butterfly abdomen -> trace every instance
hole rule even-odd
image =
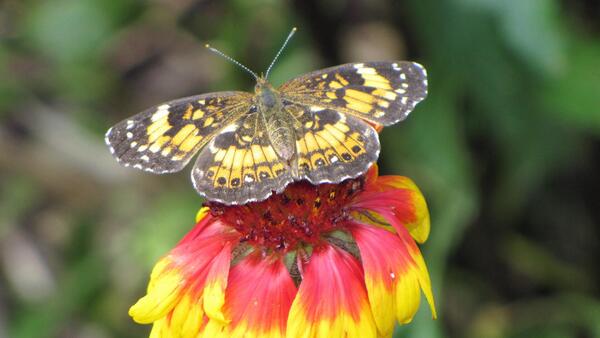
[[[292,127],[289,123],[289,121],[282,118],[277,114],[265,123],[268,136],[275,151],[280,158],[285,161],[292,159],[296,152],[295,144],[295,136]]]

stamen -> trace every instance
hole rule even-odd
[[[241,241],[259,251],[283,254],[304,248],[308,249],[326,242],[330,242],[334,237],[330,236],[337,231],[345,231],[350,214],[344,207],[362,190],[363,178],[359,178],[345,181],[339,184],[323,184],[315,186],[307,182],[298,182],[289,186],[285,193],[274,195],[262,202],[254,202],[237,206],[228,206],[213,202],[207,203],[223,222],[230,225],[241,234]]]

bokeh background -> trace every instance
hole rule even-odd
[[[111,124],[168,99],[217,90],[252,90],[253,80],[244,72],[203,48],[207,41],[259,72],[264,70],[292,26],[300,29],[271,75],[275,84],[309,71],[346,62],[390,59],[419,61],[429,70],[430,95],[405,122],[382,131],[381,171],[413,177],[428,199],[432,218],[432,235],[423,249],[432,277],[440,318],[433,322],[425,305],[412,324],[398,329],[395,337],[600,337],[600,198],[600,2],[593,0],[373,0],[278,1],[116,0],[4,0],[0,2],[0,337],[144,337],[150,328],[134,324],[127,315],[128,307],[143,294],[151,266],[189,230],[201,201],[189,184],[189,168],[178,175],[156,176],[118,166],[103,143],[103,134]]]

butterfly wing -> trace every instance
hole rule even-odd
[[[121,164],[150,172],[159,174],[179,171],[190,161],[191,157],[211,139],[214,135],[240,117],[247,111],[252,102],[252,95],[244,92],[219,92],[179,99],[151,108],[119,123],[108,130],[105,136],[105,141],[113,155]]]
[[[293,180],[290,164],[283,161],[278,157],[269,139],[262,118],[257,111],[249,111],[242,117],[216,135],[200,153],[192,171],[192,179],[195,189],[207,199],[228,204],[242,204],[252,201],[259,201],[268,197],[273,191],[280,192]]]
[[[291,80],[284,84],[279,89],[285,99],[295,103],[331,109],[358,117],[373,123],[386,126],[396,123],[404,119],[427,94],[427,75],[425,69],[417,62],[371,62],[346,64],[313,72]]]
[[[314,184],[325,183],[337,183],[345,179],[362,175],[376,161],[380,150],[380,146],[376,131],[369,124],[354,116],[341,113],[336,110],[305,105],[293,104],[285,107],[302,126],[296,130],[298,165],[298,177],[307,179]]]

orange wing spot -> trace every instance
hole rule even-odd
[[[390,90],[392,89],[388,80],[384,77],[380,75],[376,74],[361,74],[362,77],[364,81],[364,86]]]
[[[347,97],[343,98],[347,101],[347,103],[346,107],[350,109],[355,110],[361,113],[365,113],[365,114],[371,111],[372,107],[373,106],[369,104],[351,97]]]
[[[259,164],[260,163],[265,163],[266,161],[266,159],[262,151],[262,147],[258,145],[252,145],[251,148],[252,153],[255,161],[255,163]]]
[[[173,159],[171,160],[178,161],[182,160],[185,156],[185,154],[180,153],[175,155],[171,158]]]
[[[155,153],[161,150],[164,144],[170,141],[171,138],[168,136],[160,136],[150,145],[149,150],[154,153]]]
[[[319,148],[319,146],[315,138],[313,133],[309,132],[305,134],[305,141],[307,150],[306,153],[311,153],[309,152],[317,151]]]
[[[340,82],[343,86],[347,86],[349,83],[344,77],[337,73],[335,75],[336,80]]]
[[[277,173],[285,168],[283,164],[284,163],[278,162],[274,164],[273,164],[271,168],[274,175],[274,176],[278,176]]]
[[[203,124],[203,128],[204,126],[205,128],[213,124],[214,120],[214,118],[210,116],[206,118]]]
[[[148,127],[147,132],[149,144],[155,141],[171,128],[171,127],[167,121],[167,120],[166,116],[164,119],[161,119],[155,122]]]
[[[193,112],[192,120],[196,120],[200,119],[204,117],[205,113],[202,109],[198,109]]]
[[[268,146],[267,147],[263,147],[263,151],[266,157],[267,161],[273,163],[278,161],[278,157],[273,148],[274,147]]]
[[[228,151],[224,149],[220,149],[215,153],[214,157],[214,161],[219,162],[221,162],[224,158],[227,152]]]
[[[227,150],[219,168],[215,176],[214,185],[216,187],[222,186],[228,184],[229,178],[231,171],[231,166],[236,148],[234,146],[230,146]]]
[[[182,151],[186,152],[190,152],[194,150],[196,146],[203,138],[202,136],[198,135],[191,135],[186,138],[184,142],[181,143],[180,148]]]
[[[378,88],[374,90],[373,90],[372,94],[386,99],[392,101],[396,99],[398,95],[392,91],[385,90],[383,89]]]
[[[309,169],[307,170],[312,170],[313,167],[309,160],[305,157],[304,156],[300,158],[299,161],[298,166],[299,164],[299,168],[306,167]]]
[[[169,146],[165,147],[161,152],[162,157],[163,156],[167,156],[168,155],[172,152],[173,148]]]
[[[188,104],[186,111],[184,113],[182,118],[185,120],[189,120],[191,118],[193,111],[193,106],[190,104]]]
[[[343,87],[342,84],[336,81],[333,81],[329,83],[329,87],[333,89],[338,89]]]
[[[322,132],[323,136],[322,137],[326,139],[335,149],[335,150],[340,156],[344,157],[343,154],[348,152],[349,150],[345,144],[346,136],[342,131],[335,127],[328,124]],[[345,127],[347,125],[342,125]]]
[[[336,126],[328,125],[327,124],[324,128],[338,140],[343,140],[343,139],[345,136],[344,132],[341,131],[340,128],[346,128],[347,130],[347,126],[344,124],[337,123]]]
[[[197,128],[192,124],[187,124],[179,130],[172,140],[172,143],[177,146],[183,142],[190,134],[197,131]]]
[[[233,145],[229,147],[225,156],[222,161],[221,166],[221,167],[230,168],[233,166],[233,162],[234,156],[236,152],[237,148]]]
[[[237,149],[234,156],[232,166],[232,168],[236,169],[240,169],[243,167],[243,163],[247,150],[245,149]]]
[[[244,167],[249,168],[254,166],[254,159],[252,150],[248,151],[246,151],[244,157],[243,162],[242,162]]]
[[[372,103],[374,99],[374,97],[370,94],[366,93],[353,89],[347,89],[345,92],[344,100],[348,97],[349,97],[362,101],[366,103]]]

